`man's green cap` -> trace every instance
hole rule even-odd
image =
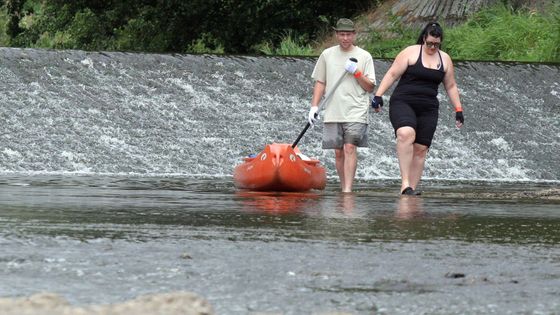
[[[354,24],[350,19],[344,18],[342,18],[337,21],[336,27],[332,28],[336,31],[340,31],[353,32],[355,31]]]

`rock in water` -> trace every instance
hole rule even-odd
[[[5,315],[119,315],[151,315],[155,314],[176,315],[214,315],[213,309],[207,301],[193,293],[187,292],[172,292],[170,293],[155,294],[142,296],[132,300],[121,303],[108,305],[91,305],[83,307],[78,307],[72,306],[65,300],[56,294],[50,293],[41,293],[33,295],[29,297],[17,298],[0,298],[0,314]]]

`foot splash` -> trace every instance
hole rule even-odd
[[[421,195],[421,192],[419,191],[417,191],[410,187],[408,187],[404,189],[401,194],[404,195],[412,195],[414,196]]]

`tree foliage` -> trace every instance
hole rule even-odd
[[[6,31],[10,37],[12,46],[80,49],[89,50],[116,50],[162,52],[179,52],[208,51],[232,53],[258,53],[263,44],[279,45],[286,33],[298,38],[302,36],[309,42],[314,40],[340,17],[350,17],[366,10],[377,1],[365,0],[349,0],[344,2],[323,0],[258,0],[254,1],[238,0],[77,0],[70,1],[55,0],[6,0],[5,5],[10,23]],[[26,16],[30,23],[21,23]]]

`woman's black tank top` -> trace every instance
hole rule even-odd
[[[440,62],[440,67],[437,69],[432,69],[424,67],[422,61],[422,45],[417,62],[413,65],[409,65],[407,69],[401,77],[391,97],[392,99],[395,98],[409,100],[417,100],[421,102],[427,102],[431,103],[436,102],[436,107],[440,103],[437,101],[438,87],[443,80],[445,74],[442,60],[440,52],[438,51]]]

